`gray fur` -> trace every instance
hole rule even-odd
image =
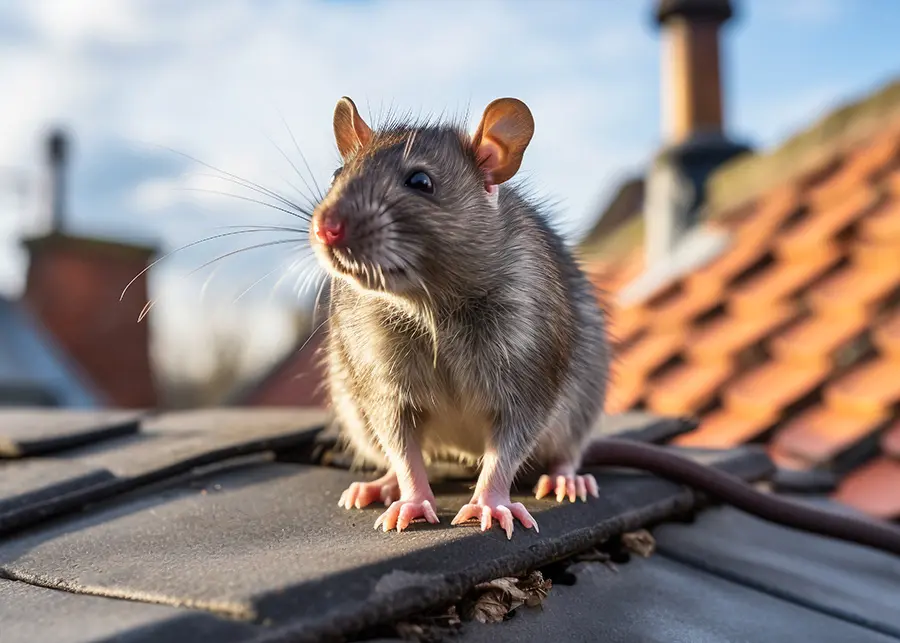
[[[328,337],[325,346],[328,388],[336,418],[359,459],[386,469],[385,449],[402,449],[412,438],[422,447],[426,461],[445,456],[475,464],[490,445],[496,449],[510,480],[526,464],[544,470],[559,466],[578,468],[588,435],[602,409],[605,397],[609,357],[603,318],[593,288],[537,203],[508,183],[501,185],[497,207],[489,199],[467,135],[457,125],[394,125],[376,132],[370,145],[346,163],[320,207],[336,207],[346,220],[351,252],[336,257],[333,250],[313,242],[320,260],[335,276],[330,289]],[[436,181],[434,200],[403,186],[413,170],[424,170]]]

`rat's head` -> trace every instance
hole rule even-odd
[[[330,190],[313,214],[310,239],[319,260],[332,274],[371,291],[401,295],[432,288],[455,287],[477,273],[486,254],[498,252],[494,242],[503,232],[498,210],[498,185],[515,176],[533,132],[533,120],[527,105],[514,98],[501,98],[486,107],[476,131],[471,136],[455,125],[424,125],[392,124],[375,131],[361,117],[353,101],[345,97],[338,102],[333,119],[334,132],[343,165],[335,172]]]

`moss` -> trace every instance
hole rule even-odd
[[[709,217],[716,218],[779,185],[813,171],[834,159],[848,147],[885,128],[900,117],[900,81],[894,81],[867,98],[843,105],[822,118],[810,127],[788,139],[776,149],[766,154],[745,154],[727,163],[713,174],[707,186]]]

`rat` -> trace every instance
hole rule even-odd
[[[586,463],[633,467],[698,486],[750,512],[776,522],[862,542],[887,544],[900,554],[900,530],[818,510],[760,493],[741,480],[653,445],[609,438],[589,439],[604,407],[611,356],[604,315],[593,286],[561,236],[551,227],[544,204],[510,181],[518,172],[535,129],[531,110],[518,98],[499,98],[488,104],[471,136],[461,123],[392,120],[373,131],[349,97],[340,98],[333,114],[333,129],[341,162],[328,190],[313,211],[309,237],[318,261],[331,276],[327,334],[324,344],[325,381],[335,419],[357,461],[387,472],[376,480],[354,482],[342,494],[338,505],[351,510],[379,501],[388,506],[375,522],[375,529],[403,531],[415,519],[439,523],[426,466],[436,459],[452,458],[479,468],[472,496],[450,523],[478,520],[484,532],[496,521],[511,539],[515,521],[538,532],[537,521],[521,503],[511,501],[511,488],[519,472],[531,469],[541,473],[533,492],[538,499],[554,493],[558,502],[599,497],[595,477],[579,472]]]

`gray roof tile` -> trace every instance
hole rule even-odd
[[[265,632],[276,640],[293,640],[325,633],[349,632],[453,598],[476,583],[498,576],[524,571],[537,564],[575,552],[623,531],[692,508],[695,494],[675,484],[639,473],[598,473],[602,497],[583,504],[560,506],[549,500],[537,501],[524,490],[517,499],[529,506],[541,526],[541,533],[519,528],[510,542],[498,528],[483,534],[475,527],[449,527],[450,518],[471,493],[465,484],[436,485],[440,526],[416,525],[403,535],[372,530],[378,508],[349,512],[336,507],[339,494],[356,475],[341,469],[278,463],[246,463],[115,502],[0,542],[0,575],[64,589],[188,606],[270,625]],[[769,469],[769,460],[760,452],[747,450],[698,456],[702,459],[752,479]]]

